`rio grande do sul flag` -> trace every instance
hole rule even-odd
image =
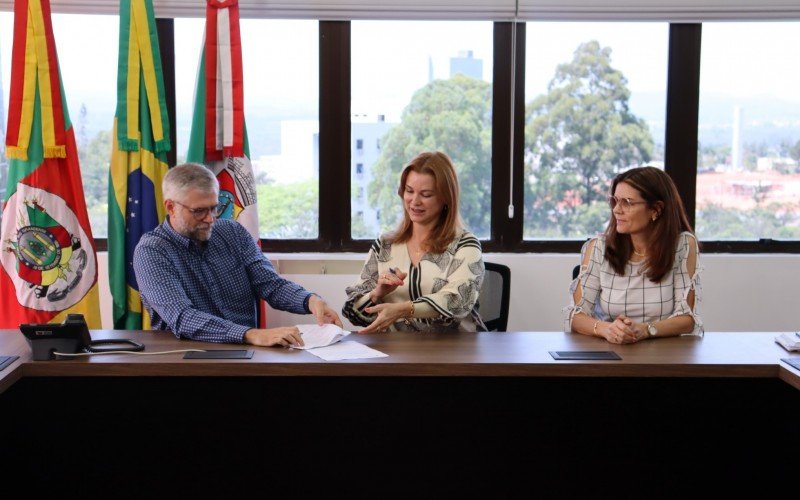
[[[214,172],[220,182],[220,202],[229,203],[228,208],[221,218],[235,219],[249,231],[255,240],[259,241],[259,232],[255,181],[249,155],[249,149],[244,117],[242,56],[238,4],[232,0],[207,0],[207,9],[204,48],[201,56],[197,79],[193,117],[187,161],[206,165]]]
[[[109,282],[112,298],[112,312],[114,328],[130,330],[150,329],[150,319],[142,304],[132,263],[134,250],[142,235],[158,226],[165,218],[161,183],[168,169],[166,153],[171,148],[162,69],[155,19],[151,0],[121,0],[120,5],[120,26],[117,98],[109,179],[109,209],[108,234]]]
[[[243,79],[241,40],[239,28],[239,9],[237,0],[207,0],[205,38],[198,72],[193,117],[187,161],[206,165],[215,173],[220,185],[220,202],[228,203],[228,207],[221,217],[235,220],[245,227],[260,247],[256,189],[250,156],[244,116]],[[261,299],[258,307],[259,327],[266,328],[266,303]]]
[[[82,313],[90,328],[100,328],[99,298],[96,253],[85,203],[75,140],[61,85],[48,0],[16,0],[11,80],[6,141],[9,164],[6,196],[0,233],[0,263],[0,328],[16,328],[22,323],[61,323],[68,313]]]

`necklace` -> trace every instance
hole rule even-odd
[[[412,248],[410,244],[406,247],[417,257],[418,257],[424,254],[425,252],[423,249],[422,245],[415,245],[416,249]]]
[[[634,247],[633,252],[634,254],[641,257],[646,257],[646,252],[642,253],[638,252]]]

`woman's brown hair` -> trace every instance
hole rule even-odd
[[[657,211],[656,219],[650,221],[653,228],[648,243],[648,258],[642,271],[652,282],[660,282],[671,269],[674,263],[675,250],[680,234],[685,231],[692,232],[681,198],[673,181],[665,172],[655,167],[646,166],[631,169],[617,175],[612,182],[611,195],[615,193],[618,184],[624,182],[639,192],[649,208]],[[613,211],[605,233],[606,239],[605,257],[618,275],[625,275],[625,264],[629,261],[633,249],[630,235],[617,233]]]
[[[408,175],[412,172],[430,175],[434,178],[436,194],[444,203],[438,222],[427,243],[427,250],[433,253],[443,253],[447,247],[456,237],[456,232],[464,227],[459,212],[459,204],[460,190],[454,166],[449,156],[441,152],[423,152],[418,155],[405,166],[401,175],[398,194],[403,200]],[[403,219],[396,230],[387,238],[394,243],[400,243],[407,242],[411,237],[413,226],[404,205],[403,212]]]

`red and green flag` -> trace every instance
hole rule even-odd
[[[168,169],[167,152],[171,148],[161,60],[152,0],[121,0],[120,5],[120,23],[117,98],[109,181],[108,249],[109,265],[109,281],[112,299],[114,329],[150,329],[150,317],[143,308],[132,263],[134,250],[141,236],[161,223],[165,216],[161,182]]]
[[[0,275],[0,328],[16,328],[22,323],[60,323],[70,313],[83,314],[90,328],[101,328],[96,253],[84,197],[74,133],[68,114],[60,75],[51,19],[49,0],[16,0],[14,8],[14,31],[6,145],[9,166],[0,237],[0,260],[3,266]]]
[[[229,203],[228,208],[221,217],[236,220],[250,232],[258,245],[260,241],[255,181],[251,163],[244,114],[242,51],[239,24],[239,9],[237,0],[207,0],[205,38],[198,73],[193,117],[187,161],[206,165],[215,173],[220,185],[220,202]],[[265,327],[265,306],[263,301],[260,306],[259,326]]]

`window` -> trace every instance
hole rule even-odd
[[[668,24],[662,23],[527,23],[524,170],[524,239],[583,239],[603,231],[610,217],[606,201],[611,180],[620,171],[647,164],[663,167],[668,37]]]
[[[458,173],[462,194],[461,213],[469,229],[481,238],[489,237],[491,204],[492,64],[493,24],[489,22],[379,21],[355,21],[351,23],[352,137],[358,137],[355,154],[364,159],[364,176],[351,178],[351,183],[366,188],[366,204],[362,207],[357,200],[351,200],[351,236],[355,239],[373,239],[379,234],[395,227],[402,214],[402,205],[396,194],[401,169],[414,155],[425,150],[440,150],[452,157]],[[358,211],[363,211],[363,218],[358,218]]]
[[[699,141],[696,206],[696,229],[700,240],[717,240],[800,239],[800,99],[796,90],[800,87],[800,67],[795,63],[800,57],[800,23],[707,23],[703,23],[698,142]]]
[[[12,41],[13,39],[13,14],[9,12],[0,12],[0,207],[1,207],[6,195],[6,188],[8,163],[5,154],[5,143],[7,120],[7,107],[10,77]],[[3,212],[0,208],[0,223],[2,220]]]
[[[240,24],[243,52],[245,116],[251,160],[257,183],[260,235],[266,239],[314,239],[319,235],[319,111],[318,107],[319,77],[318,23],[313,21],[241,19]],[[179,157],[185,157],[192,120],[193,99],[197,68],[204,31],[205,19],[175,19],[177,135]]]
[[[794,91],[798,86],[798,26],[796,22],[706,23],[702,24],[533,22],[518,25],[516,115],[513,171],[500,155],[508,154],[511,132],[503,89],[511,75],[511,24],[468,21],[354,21],[348,22],[241,19],[245,74],[245,110],[250,151],[258,182],[261,235],[270,251],[364,251],[375,236],[394,227],[403,211],[396,192],[400,169],[418,151],[438,148],[454,158],[462,188],[461,212],[469,228],[484,240],[484,249],[493,252],[576,252],[585,238],[603,230],[609,215],[604,200],[610,175],[639,164],[665,165],[685,197],[705,251],[800,251],[800,167],[800,105]],[[68,107],[76,135],[93,233],[105,248],[110,133],[116,100],[117,16],[52,15]],[[177,161],[185,161],[193,109],[192,102],[205,20],[180,18],[157,20],[175,26],[175,61],[164,61],[175,69]],[[688,55],[698,55],[702,44],[700,87],[700,115],[696,149],[693,117],[667,120],[666,92],[683,99],[693,92],[668,81],[666,73],[692,76]],[[0,11],[0,66],[2,89],[0,134],[5,126],[14,15]],[[576,52],[590,54],[614,78],[604,94],[571,77]],[[677,128],[691,131],[682,138],[665,145],[665,131]],[[680,56],[667,59],[671,35],[684,45]],[[5,166],[0,153],[0,191],[5,189]],[[664,164],[677,148],[682,161]],[[508,197],[513,198],[516,210],[508,217]],[[564,96],[580,104],[564,106]]]

